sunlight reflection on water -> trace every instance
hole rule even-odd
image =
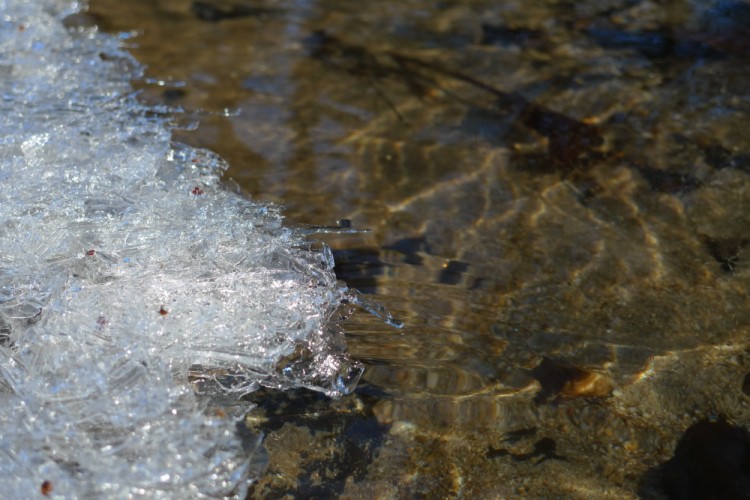
[[[748,41],[746,4],[675,2],[666,7],[649,2],[580,2],[571,7],[555,2],[380,2],[366,5],[341,2],[273,2],[271,11],[248,10],[249,2],[137,2],[126,7],[112,0],[92,1],[97,17],[108,30],[144,29],[133,50],[152,75],[187,82],[176,103],[190,109],[241,108],[239,117],[206,117],[197,131],[182,134],[181,140],[215,149],[231,162],[230,175],[255,197],[284,202],[289,220],[326,225],[344,217],[373,232],[345,238],[327,237],[335,251],[338,275],[351,286],[373,294],[407,324],[402,331],[385,330],[377,320],[357,314],[348,325],[351,353],[368,364],[354,409],[337,409],[342,420],[272,420],[269,429],[288,440],[295,424],[336,434],[339,460],[324,462],[341,473],[319,485],[263,479],[255,494],[333,491],[349,494],[477,494],[547,496],[601,492],[601,496],[626,497],[658,488],[646,471],[669,458],[682,432],[700,418],[723,414],[740,427],[748,425],[748,402],[740,387],[749,365],[745,346],[750,313],[747,303],[750,146],[747,139],[749,74],[743,69]],[[287,449],[272,448],[272,464],[289,475],[313,465]],[[377,441],[379,451],[354,470],[341,465],[347,452]],[[165,102],[164,89],[143,84],[145,100]],[[371,442],[352,430],[364,421],[381,437]],[[297,428],[297,446],[322,445]],[[553,439],[555,452],[533,452],[542,439]],[[214,12],[212,21],[196,16],[197,3]]]

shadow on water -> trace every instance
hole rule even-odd
[[[288,393],[259,392],[248,397],[260,407],[248,416],[247,426],[265,432],[270,464],[251,496],[479,497],[688,498],[696,491],[744,492],[750,400],[747,391],[750,263],[747,228],[750,224],[750,124],[749,9],[745,2],[526,2],[514,1],[396,2],[286,1],[92,0],[90,14],[71,23],[95,23],[108,31],[138,31],[131,50],[149,67],[148,79],[138,83],[143,100],[185,108],[185,121],[201,120],[196,129],[176,131],[176,139],[218,151],[232,165],[228,175],[253,197],[285,203],[289,220],[323,227],[345,217],[371,233],[320,236],[334,248],[337,278],[382,302],[407,325],[396,331],[365,314],[356,313],[346,322],[349,350],[368,367],[354,395],[335,402],[301,390]],[[701,465],[702,452],[728,457],[713,468]]]

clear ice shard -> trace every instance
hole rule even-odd
[[[285,227],[278,209],[243,198],[223,187],[219,180],[225,164],[213,153],[172,143],[167,113],[139,105],[127,80],[141,76],[142,67],[122,49],[120,40],[90,29],[66,30],[61,20],[80,9],[79,2],[58,0],[0,0],[0,425],[0,489],[4,498],[26,498],[44,494],[66,498],[157,498],[244,497],[258,457],[237,437],[233,418],[208,414],[196,390],[244,393],[260,387],[309,387],[334,397],[352,391],[363,368],[346,356],[341,333],[333,319],[349,292],[336,283],[330,249],[307,241],[308,230]]]

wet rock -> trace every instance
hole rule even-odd
[[[744,429],[732,426],[723,419],[718,421],[701,420],[688,429],[678,443],[674,456],[664,465],[661,471],[662,486],[670,499],[688,500],[693,499],[707,499],[750,498],[750,434]]]
[[[611,380],[605,375],[589,371],[561,362],[546,358],[530,373],[541,384],[541,389],[537,395],[536,401],[542,403],[556,397],[568,398],[583,397],[603,397],[609,395],[613,389]]]

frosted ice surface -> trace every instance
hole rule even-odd
[[[121,48],[119,39],[88,30],[67,32],[61,19],[80,8],[77,2],[57,0],[0,0],[0,429],[0,489],[4,498],[26,498],[42,495],[78,498],[245,496],[254,454],[237,437],[233,418],[208,415],[196,391],[249,392],[262,385],[280,388],[304,386],[335,396],[352,391],[362,367],[347,358],[333,315],[351,295],[336,283],[329,249],[306,240],[306,231],[286,228],[278,210],[243,198],[220,185],[223,161],[212,153],[171,143],[167,112],[138,105],[127,79],[139,76],[142,68]]]

